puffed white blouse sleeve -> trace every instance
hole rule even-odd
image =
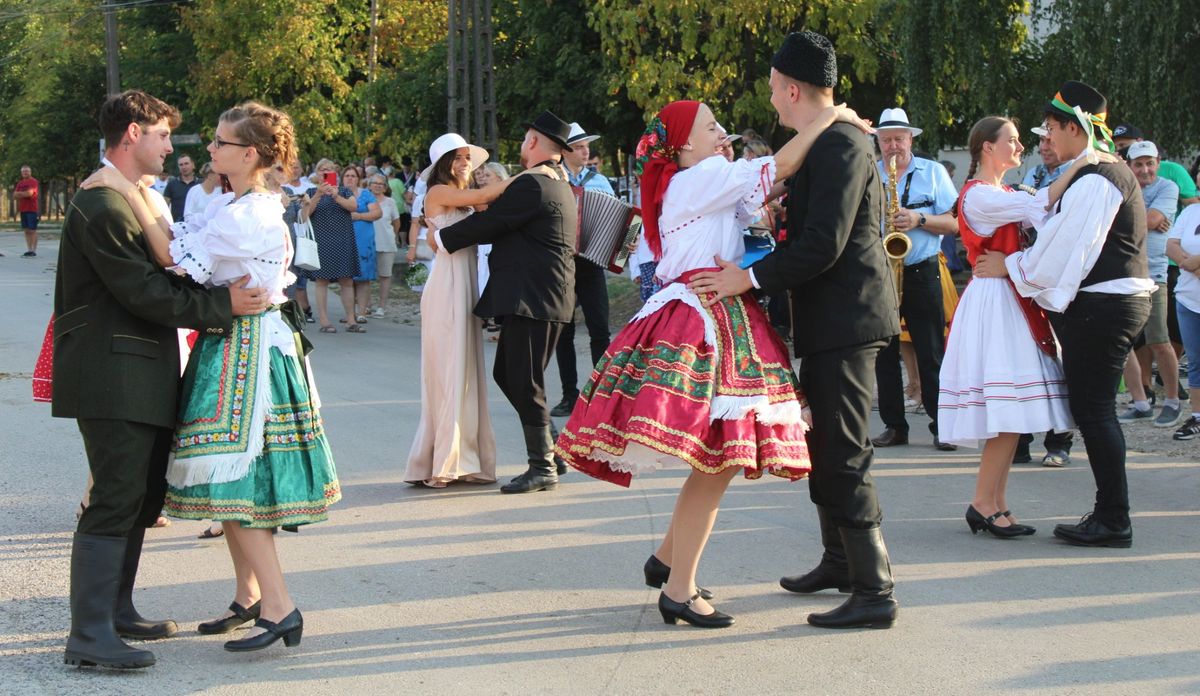
[[[682,202],[676,210],[679,216],[686,219],[714,214],[727,209],[733,201],[736,205],[735,214],[739,220],[753,217],[763,205],[775,179],[776,166],[774,157],[762,157],[751,160],[740,159],[730,162],[718,154],[707,158],[688,170],[689,176],[673,179],[667,197]],[[685,191],[670,191],[676,187],[676,179],[684,185]]]
[[[1046,209],[1048,198],[1048,189],[1040,189],[1035,196],[1024,191],[1007,189],[987,184],[976,184],[967,191],[963,205],[964,214],[973,231],[981,237],[990,237],[998,227],[1018,221],[1023,227],[1040,227],[1048,217]]]
[[[282,219],[283,209],[275,194],[250,194],[231,204],[232,194],[224,194],[208,206],[202,219],[191,218],[171,226],[175,237],[170,244],[170,252],[175,263],[196,281],[213,285],[226,285],[246,275],[251,276],[247,287],[271,287],[280,275],[288,254],[288,230]]]

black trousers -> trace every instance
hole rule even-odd
[[[173,429],[122,420],[80,419],[77,423],[83,439],[93,482],[89,505],[80,518],[77,528],[78,533],[124,538],[134,527],[151,527],[163,509],[167,486],[165,476]]]
[[[582,310],[590,341],[591,367],[599,362],[611,341],[609,325],[609,301],[605,269],[586,259],[575,257],[575,284],[577,304]],[[573,321],[564,325],[556,346],[555,351],[564,397],[569,399],[577,396],[579,392],[577,362],[575,346],[575,325]]]
[[[1053,451],[1060,452],[1069,453],[1073,442],[1073,431],[1058,432],[1051,429],[1045,433],[1043,444],[1047,452]],[[1019,447],[1024,447],[1026,452],[1034,440],[1033,434],[1026,433],[1021,435],[1019,439]]]
[[[905,321],[916,356],[921,385],[921,400],[926,412],[931,417],[930,429],[935,435],[939,387],[939,375],[945,348],[945,322],[938,256],[904,268],[903,297],[900,312]],[[909,428],[905,415],[903,381],[898,336],[879,353],[874,372],[878,382],[880,416],[886,427],[906,432]]]
[[[874,366],[885,341],[876,341],[812,354],[802,360],[799,381],[811,408],[813,425],[806,437],[812,464],[809,486],[811,501],[829,511],[835,524],[840,527],[863,529],[878,526],[883,518],[869,470],[873,457],[873,448],[870,442],[869,421],[873,392]]]
[[[1083,439],[1097,487],[1094,515],[1098,519],[1113,526],[1123,527],[1129,524],[1129,505],[1126,475],[1126,442],[1115,412],[1116,395],[1126,360],[1134,339],[1147,323],[1151,298],[1086,292],[1080,292],[1064,313],[1050,313],[1050,320],[1062,346],[1063,369],[1069,396],[1070,410]]]
[[[494,380],[517,413],[522,425],[539,427],[550,424],[549,412],[546,406],[545,387],[545,370],[549,363],[551,353],[565,324],[510,315],[504,317],[499,336],[493,373]]]

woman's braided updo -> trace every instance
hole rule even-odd
[[[259,168],[265,169],[278,164],[285,172],[289,172],[298,155],[296,146],[294,128],[290,117],[285,113],[254,101],[247,101],[226,111],[221,115],[220,120],[230,124],[239,140],[254,147],[259,157]]]

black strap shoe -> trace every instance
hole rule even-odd
[[[671,569],[653,554],[648,559],[644,565],[645,584],[650,587],[661,588],[669,579]],[[703,587],[697,586],[694,591],[702,598],[706,600],[713,599],[714,595],[711,591]]]
[[[664,593],[660,593],[658,606],[665,623],[675,625],[680,619],[693,626],[703,628],[723,628],[732,626],[735,622],[733,617],[715,610],[709,614],[699,614],[691,608],[693,603],[700,598],[699,593],[695,594],[688,600],[682,603],[676,602],[667,597]]]
[[[199,634],[210,635],[227,633],[244,624],[260,618],[261,602],[256,602],[248,608],[240,605],[235,601],[230,604],[229,609],[234,615],[211,621],[200,623],[197,628]]]
[[[228,641],[223,646],[225,650],[232,652],[246,652],[264,649],[282,639],[286,647],[294,647],[300,645],[303,631],[303,619],[299,609],[294,609],[291,613],[278,623],[273,622],[260,618],[255,622],[255,627],[267,629],[258,635],[238,640]]]

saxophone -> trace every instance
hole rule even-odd
[[[885,234],[883,238],[883,247],[892,268],[894,284],[897,294],[899,304],[903,297],[903,261],[911,249],[911,241],[907,235],[896,230],[894,220],[895,216],[900,208],[898,192],[898,182],[896,156],[892,156],[888,161],[887,169],[888,179],[886,186]]]

